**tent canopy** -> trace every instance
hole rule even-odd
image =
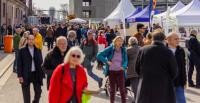
[[[121,0],[119,4],[118,5],[110,15],[104,19],[104,21],[113,20],[121,20],[131,15],[135,10],[135,8],[130,1],[131,0]]]
[[[194,0],[192,1],[187,5],[183,8],[171,14],[170,16],[175,17],[176,17],[178,25],[200,25],[200,18],[199,20],[200,16],[200,1],[198,0]]]
[[[129,20],[133,20],[128,18],[130,18],[137,14],[138,13],[142,11],[142,8],[141,7],[137,7],[135,11],[136,12],[133,12],[130,16],[126,18],[127,22],[133,22],[131,21],[127,21]]]
[[[185,6],[180,0],[178,3],[177,1],[177,4],[173,6],[170,10],[171,13],[173,13],[179,10]],[[167,11],[164,12],[160,14],[154,15],[156,17],[160,18],[161,17],[165,17],[167,13]]]
[[[148,5],[147,7],[146,7],[140,12],[135,15],[131,16],[132,17],[127,18],[127,21],[132,22],[149,22],[150,21],[149,14],[150,16],[149,12],[150,14],[149,7]],[[158,14],[159,12],[160,11],[156,10],[155,9],[154,14]]]
[[[68,21],[71,23],[86,23],[88,21],[78,18],[76,18]]]

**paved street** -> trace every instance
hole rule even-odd
[[[3,84],[2,88],[0,90],[0,103],[23,103],[22,96],[21,88],[19,83],[18,82],[17,75],[14,73],[12,73],[12,65],[0,80],[0,84]],[[195,89],[191,88],[187,88],[186,91],[187,103],[199,103],[200,99],[200,90]],[[90,102],[93,103],[109,103],[109,99],[106,95],[104,91],[103,90],[100,94],[93,96]],[[43,93],[42,91],[41,103],[47,103],[47,98],[48,93],[46,89],[46,80],[44,80],[44,86],[42,87]],[[98,86],[96,82],[89,77],[88,76],[89,84],[89,89],[96,90],[98,89]],[[95,70],[95,73],[100,75],[102,78],[103,76],[101,72],[102,71]],[[117,101],[119,101],[115,103],[120,103],[120,98],[116,97]],[[45,49],[43,53],[45,55],[47,53]],[[34,94],[31,88],[32,98]],[[130,103],[130,102],[131,101],[127,102]]]

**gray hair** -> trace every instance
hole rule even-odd
[[[70,30],[68,33],[67,39],[68,38],[75,37],[75,39],[77,35],[75,31],[74,30]]]
[[[131,45],[137,45],[138,43],[138,42],[137,38],[133,37],[130,37],[128,41],[128,44]]]
[[[84,56],[82,49],[81,51],[80,47],[76,46],[75,47],[71,47],[69,51],[67,53],[64,59],[64,63],[69,63],[70,59],[71,53],[77,51],[79,52],[81,57],[79,61],[79,65],[80,64],[84,61],[85,54]]]
[[[192,30],[190,34],[197,35],[197,31],[196,30]]]
[[[56,44],[57,46],[60,40],[65,40],[67,44],[67,40],[66,37],[62,36],[59,36],[56,40]]]

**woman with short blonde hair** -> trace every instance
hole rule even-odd
[[[80,58],[78,63],[81,64],[83,61],[85,56],[82,51],[78,46],[71,48],[67,53],[64,59],[64,63],[69,63],[70,62],[69,58],[70,60],[70,55],[74,52],[72,51],[76,51],[80,53]]]
[[[64,63],[57,66],[57,67],[53,73],[52,77],[51,78],[49,92],[49,103],[82,103],[82,94],[85,93],[98,93],[98,91],[93,91],[87,90],[87,85],[88,85],[86,73],[83,66],[81,66],[82,61],[83,63],[84,55],[82,51],[79,47],[75,46],[77,47],[73,47],[69,50],[64,59]]]
[[[22,38],[20,40],[19,44],[19,48],[22,48],[26,46],[27,42],[28,35],[30,35],[30,33],[31,32],[27,31],[25,33],[24,31]]]
[[[106,76],[109,76],[110,86],[110,103],[114,103],[115,99],[116,87],[119,87],[119,89],[121,96],[121,103],[126,103],[126,99],[125,82],[125,75],[124,75],[127,68],[127,62],[128,64],[126,48],[124,47],[123,46],[124,40],[122,36],[117,36],[113,41],[113,45],[110,45],[110,46],[106,48],[102,51],[97,54],[97,59],[105,64],[106,64],[106,68],[103,69],[105,70],[104,72]]]
[[[113,40],[113,42],[112,42],[115,47],[116,45],[116,41],[118,41],[118,39],[122,39],[120,40],[124,41],[124,38],[121,36],[116,36]]]

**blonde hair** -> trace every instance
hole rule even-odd
[[[71,47],[69,51],[67,53],[64,59],[64,63],[69,63],[70,59],[71,53],[76,51],[80,53],[80,57],[79,64],[81,64],[84,60],[85,54],[84,56],[82,49],[81,51],[80,47],[76,46],[72,47]]]
[[[27,38],[29,34],[30,35],[30,31],[26,31],[23,33],[23,37]],[[26,36],[27,36],[27,37]]]
[[[124,38],[121,36],[116,36],[113,40],[113,42],[112,42],[114,46],[117,45],[115,44],[118,39],[122,39],[124,42]]]

